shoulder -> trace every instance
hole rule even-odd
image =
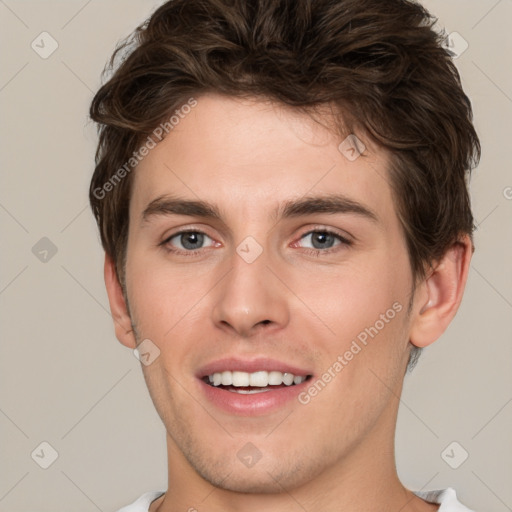
[[[150,504],[164,493],[164,491],[151,491],[144,494],[133,503],[122,508],[116,512],[148,512]]]
[[[451,488],[442,490],[426,491],[415,492],[415,494],[426,501],[440,505],[438,512],[474,512],[458,501],[455,490]]]

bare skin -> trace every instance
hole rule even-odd
[[[435,341],[452,321],[462,297],[472,251],[468,237],[454,245],[415,288],[403,232],[388,181],[386,153],[361,137],[367,150],[352,162],[338,149],[341,139],[303,114],[259,100],[241,100],[210,94],[198,97],[198,104],[135,169],[126,264],[126,303],[111,260],[106,257],[105,279],[118,339],[131,349],[147,338],[161,350],[157,360],[142,368],[151,396],[167,430],[168,492],[151,504],[150,512],[199,511],[338,511],[355,512],[371,510],[413,512],[437,510],[438,506],[421,500],[400,483],[395,469],[394,438],[398,404],[411,344],[423,347]],[[330,370],[329,383],[307,401],[295,399],[268,413],[248,415],[230,414],[206,398],[196,372],[205,364],[230,356],[250,359],[265,356],[305,369],[317,380]],[[346,208],[336,214],[317,211],[281,218],[283,202],[342,194]],[[219,208],[220,218],[168,213],[160,204],[170,197],[211,203]],[[350,350],[359,333],[378,325],[377,333],[336,371],[334,363]],[[248,236],[255,239],[263,252],[250,264],[235,250]],[[253,467],[246,467],[236,455],[248,443],[256,447],[262,457]],[[191,239],[176,234],[180,229],[200,234],[198,249],[185,246]],[[333,236],[316,236],[328,230]]]

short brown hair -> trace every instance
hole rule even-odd
[[[463,234],[471,234],[474,228],[466,180],[480,156],[479,140],[473,126],[471,104],[461,87],[460,78],[449,53],[443,46],[444,35],[433,29],[435,19],[419,4],[406,0],[171,0],[163,5],[125,41],[119,45],[111,59],[108,70],[115,72],[96,94],[90,108],[91,118],[99,124],[99,142],[96,155],[96,166],[90,189],[90,202],[99,227],[104,250],[114,259],[118,276],[123,284],[129,218],[128,213],[132,179],[133,155],[153,130],[191,97],[210,92],[242,97],[259,97],[307,111],[326,105],[339,109],[346,134],[358,129],[390,153],[391,161],[389,173],[397,211],[404,229],[413,277],[423,277],[427,266],[440,257]]]

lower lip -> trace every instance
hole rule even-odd
[[[298,396],[309,384],[310,379],[299,384],[273,389],[259,393],[247,394],[242,394],[209,385],[201,379],[198,379],[202,391],[208,400],[217,407],[231,414],[247,416],[252,416],[268,414],[277,411],[294,399],[298,401]]]

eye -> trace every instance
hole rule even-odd
[[[192,256],[200,253],[202,249],[206,248],[205,242],[210,241],[209,247],[214,247],[217,243],[213,239],[203,232],[195,230],[189,230],[172,234],[163,241],[160,245],[170,252],[187,256]],[[309,253],[318,256],[326,253],[335,252],[337,246],[348,246],[353,245],[351,241],[337,233],[326,229],[319,229],[308,232],[300,238],[301,242],[293,245],[303,248]],[[303,240],[307,241],[305,246]]]
[[[300,246],[306,249],[313,249],[310,251],[314,254],[318,254],[321,252],[325,253],[332,252],[334,248],[341,245],[350,246],[352,242],[339,234],[332,231],[323,229],[324,230],[317,230],[311,231],[303,235],[300,240],[306,240],[306,247],[302,242]]]
[[[195,254],[198,250],[202,249],[206,239],[213,241],[208,235],[200,231],[183,231],[172,235],[161,243],[171,252],[191,254]]]

